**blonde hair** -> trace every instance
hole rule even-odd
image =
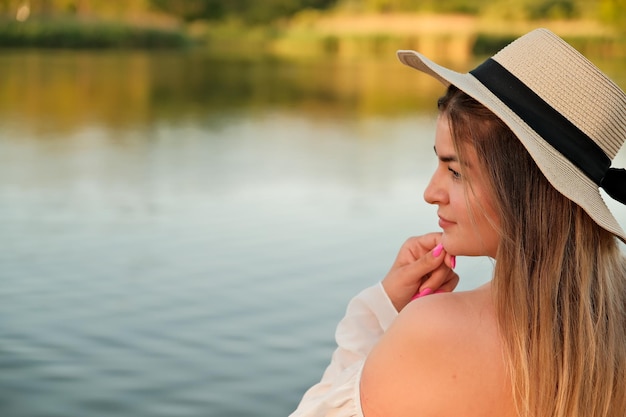
[[[453,138],[459,157],[463,158],[465,145],[473,147],[488,177],[499,222],[500,242],[497,253],[492,285],[498,322],[519,416],[527,417],[623,417],[626,413],[626,264],[616,237],[596,224],[581,208],[552,187],[524,147],[506,125],[486,108],[452,85],[439,101],[439,110],[448,116]]]

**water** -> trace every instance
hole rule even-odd
[[[305,389],[319,379],[334,347],[333,330],[352,294],[383,278],[404,238],[436,229],[435,210],[420,199],[435,162],[432,153],[434,125],[433,101],[442,88],[391,60],[345,61],[220,60],[197,52],[146,53],[5,51],[0,58],[0,415],[13,417],[94,416],[285,416],[294,409]],[[472,288],[488,279],[492,265],[485,259],[459,259],[460,288]],[[626,213],[620,208],[621,222],[626,225]]]

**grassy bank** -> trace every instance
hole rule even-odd
[[[168,29],[159,27],[141,26],[122,22],[93,20],[63,19],[56,18],[43,20],[31,19],[25,22],[19,22],[15,20],[0,20],[0,47],[16,48],[23,47],[50,48],[166,48],[187,46],[192,43],[191,38],[181,29],[174,28]]]

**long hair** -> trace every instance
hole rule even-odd
[[[508,127],[489,110],[452,85],[438,103],[440,112],[448,116],[454,144],[461,161],[467,153],[467,146],[472,146],[487,175],[499,223],[500,242],[498,247],[492,283],[495,309],[518,414],[524,417],[624,417],[626,413],[626,261],[620,251],[617,238],[599,226],[576,204],[561,194],[549,183],[527,151]]]

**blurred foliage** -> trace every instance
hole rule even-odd
[[[305,10],[314,10],[339,9],[366,12],[414,12],[459,13],[475,15],[493,14],[528,19],[569,19],[583,16],[602,19],[607,22],[622,24],[626,18],[626,0],[433,0],[242,0],[56,0],[0,0],[0,14],[15,15],[17,9],[22,5],[27,4],[34,15],[47,15],[70,14],[82,16],[89,15],[112,17],[133,14],[155,12],[168,14],[187,22],[198,20],[219,20],[236,18],[248,23],[266,23],[291,16]]]
[[[569,19],[583,16],[598,15],[601,8],[605,7],[602,3],[612,3],[610,13],[624,13],[626,9],[625,0],[474,0],[470,1],[466,0],[339,0],[339,6],[349,10],[387,12],[422,12],[445,13],[458,13],[474,15],[498,15],[502,17],[511,17],[527,19]]]
[[[178,47],[190,44],[191,40],[180,31],[161,28],[136,26],[120,22],[98,21],[85,22],[78,20],[57,20],[50,22],[36,17],[25,22],[0,20],[0,44],[4,47],[35,47],[76,48],[151,48]]]
[[[602,20],[622,29],[626,28],[626,0],[601,0],[599,7],[599,16]]]
[[[26,5],[30,10],[31,15],[36,16],[48,16],[71,15],[88,16],[111,17],[121,18],[130,14],[140,13],[150,9],[151,5],[151,0],[72,0],[0,0],[0,14],[15,16],[19,8]]]
[[[597,24],[609,27],[621,37],[626,33],[626,0],[351,0],[98,0],[0,0],[0,46],[123,47],[147,47],[186,45],[192,37],[198,41],[227,47],[232,39],[255,46],[267,44],[269,40],[293,36],[296,31],[289,32],[289,27],[313,28],[307,36],[315,34],[315,21],[330,16],[376,15],[382,19],[395,14],[429,13],[484,18],[490,29],[504,26],[503,33],[498,33],[501,39],[490,38],[491,33],[483,33],[475,48],[478,52],[491,50],[517,34],[509,24],[509,20],[532,22],[537,20],[570,21],[592,20]],[[327,44],[329,49],[338,49],[336,39],[329,38]],[[382,30],[396,29],[390,20]],[[340,21],[334,31],[343,33]],[[443,31],[456,28],[443,26]]]
[[[267,23],[280,18],[288,17],[307,9],[323,10],[332,8],[360,12],[375,12],[379,13],[408,12],[458,13],[473,15],[490,15],[531,20],[544,19],[572,19],[582,17],[601,18],[605,21],[618,23],[623,21],[626,14],[626,0],[452,0],[266,0],[262,1],[254,0],[150,0],[151,5],[162,11],[180,16],[187,21],[198,19],[217,20],[235,17],[249,23]]]
[[[179,16],[185,20],[190,21],[198,19],[217,20],[236,16],[249,23],[266,23],[277,19],[291,16],[299,11],[307,9],[326,9],[336,4],[337,0],[266,0],[262,1],[254,0],[151,0],[151,4],[159,10]]]
[[[218,20],[231,17],[237,17],[248,23],[266,23],[281,18],[288,17],[299,11],[307,9],[326,9],[335,5],[338,0],[180,0],[34,0],[0,0],[0,14],[15,15],[20,6],[27,5],[30,9],[32,14],[49,16],[64,15],[117,17],[133,14],[155,12],[160,12],[177,17],[187,22],[197,20]]]

